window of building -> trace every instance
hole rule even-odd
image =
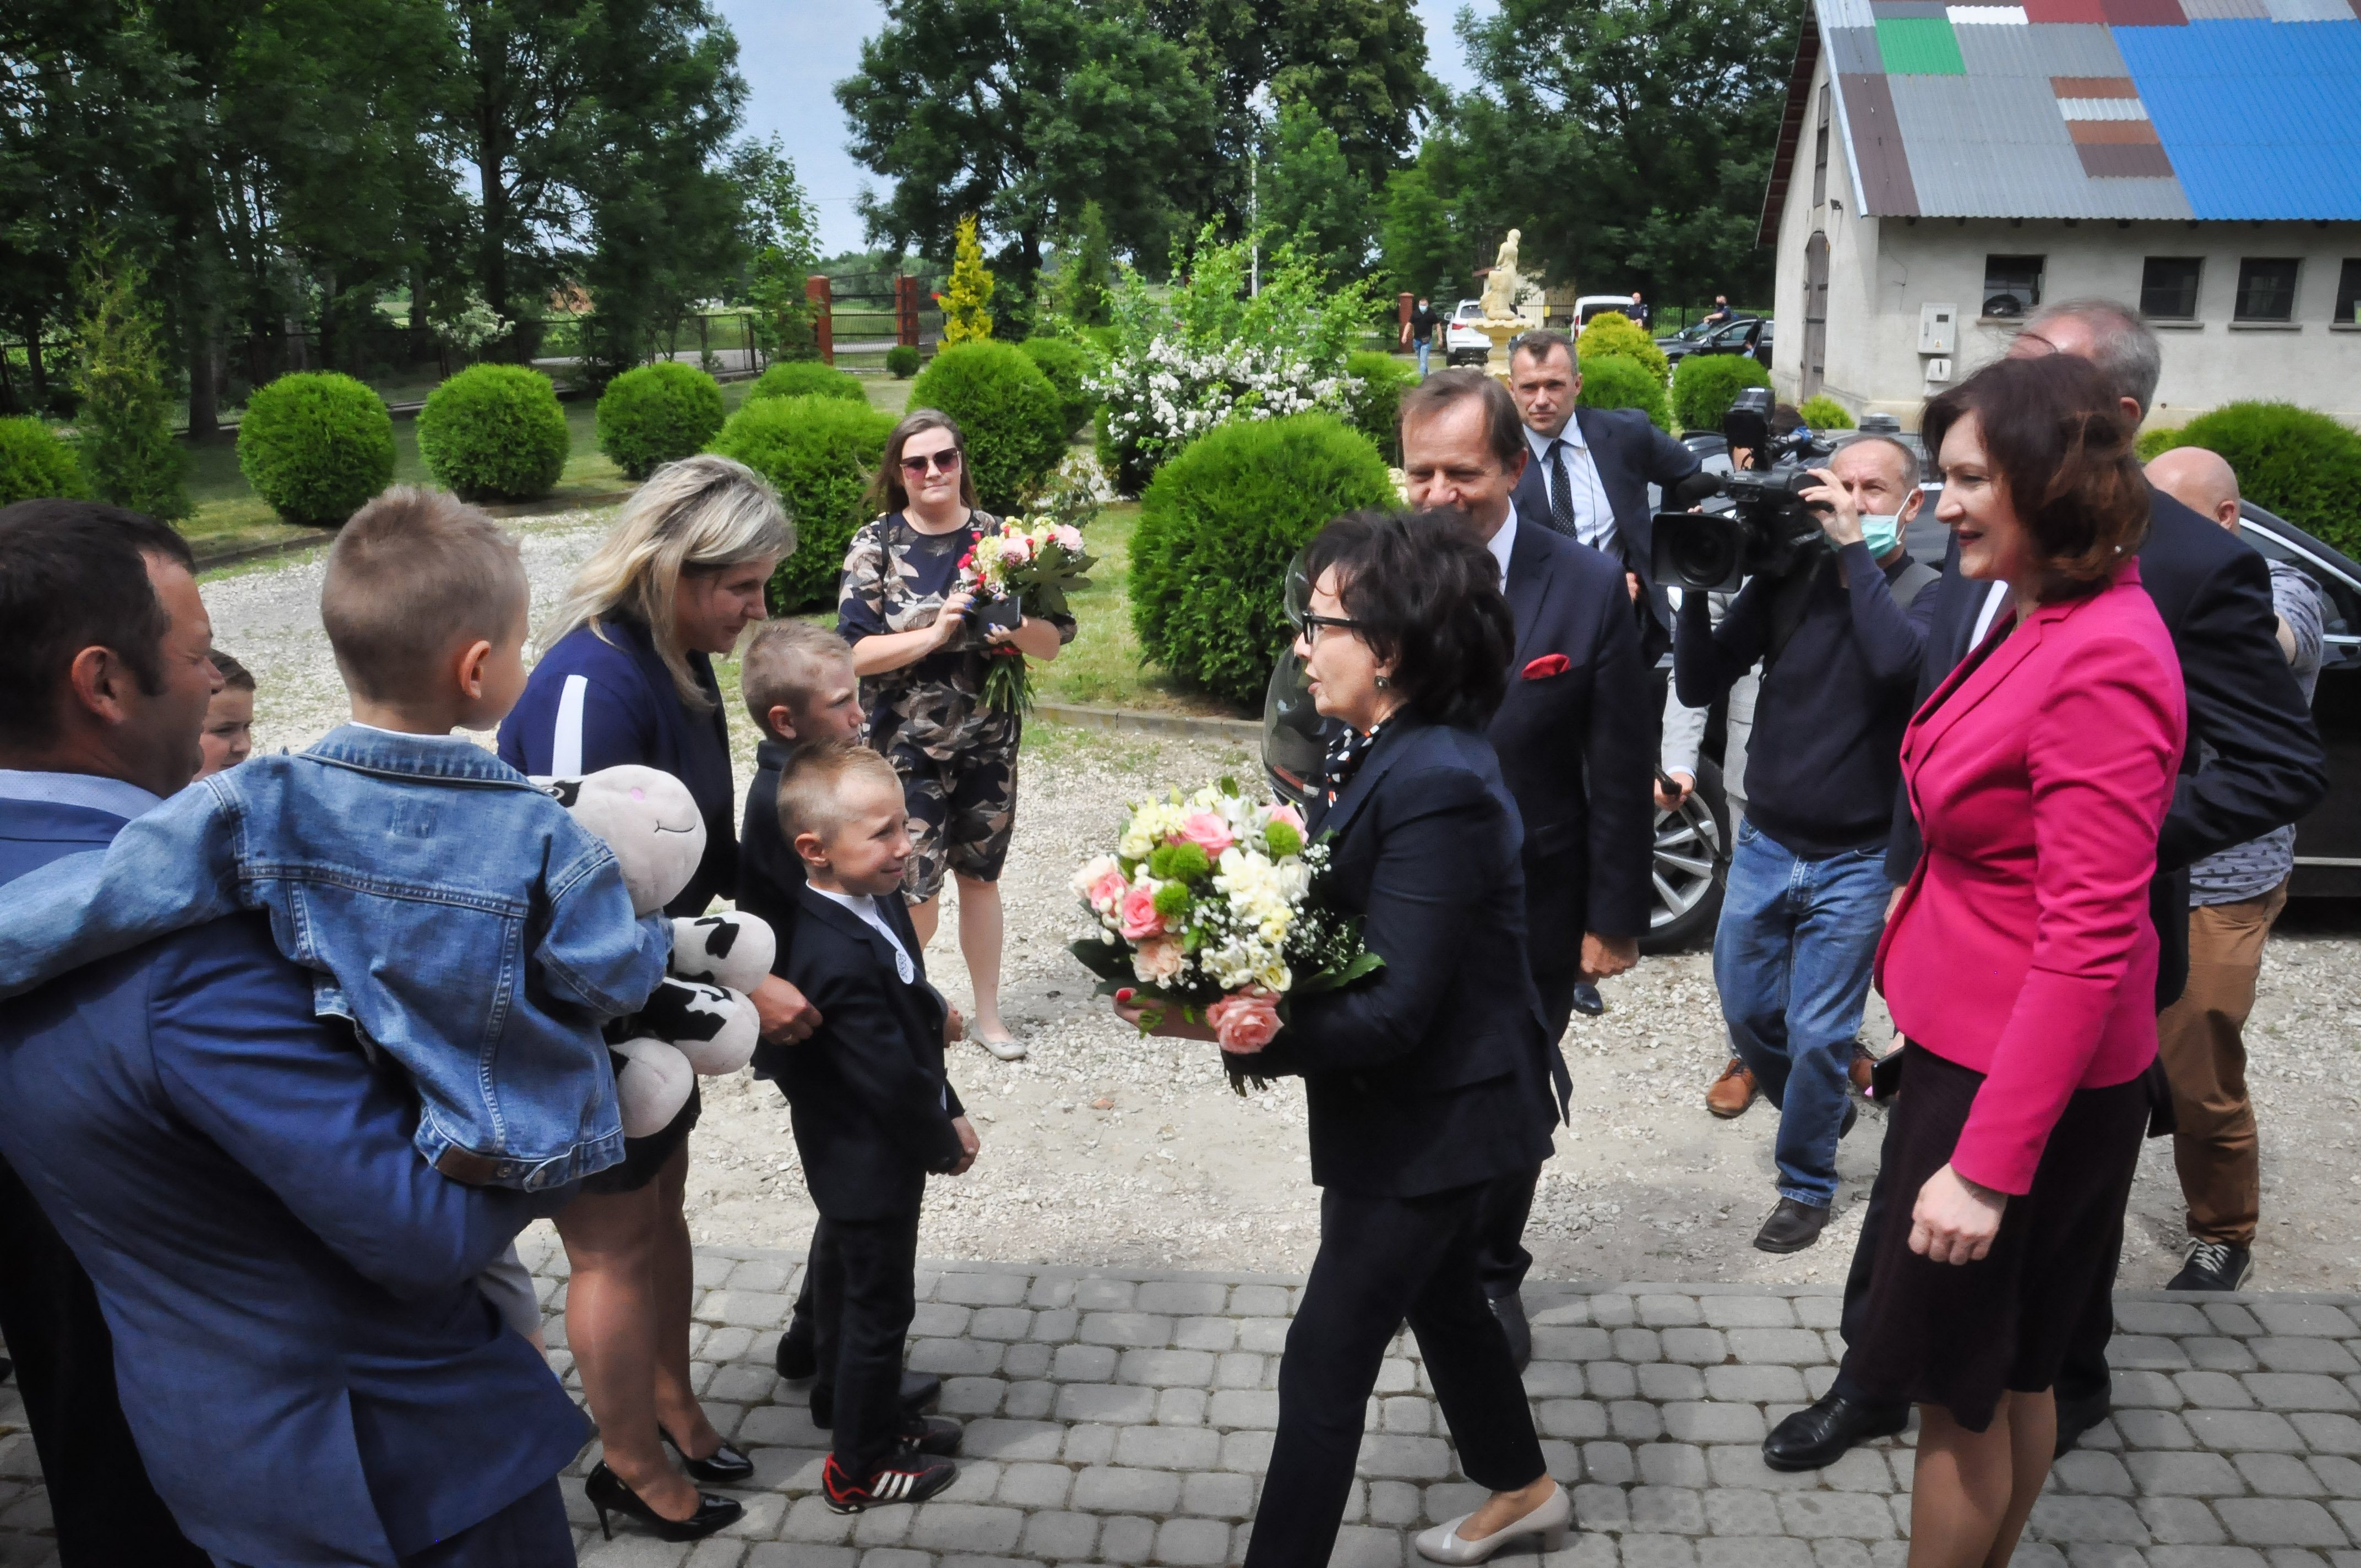
[[[2040,304],[2045,258],[2041,256],[1987,255],[1982,314],[1990,317],[2022,317]]]
[[[2297,258],[2248,258],[2241,260],[2235,312],[2235,320],[2246,322],[2288,322],[2292,320],[2299,265]]]
[[[1819,93],[1813,182],[1813,206],[1817,207],[1826,202],[1830,134],[1829,88],[1824,84]]]
[[[2145,260],[2140,306],[2143,315],[2156,320],[2193,320],[2196,316],[2202,266],[2201,258],[2149,258]]]
[[[2346,258],[2342,262],[2334,321],[2340,323],[2361,324],[2361,258]]]

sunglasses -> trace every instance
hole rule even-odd
[[[955,447],[937,454],[902,458],[901,466],[913,478],[923,478],[931,469],[947,476],[957,473],[961,466],[961,453]]]

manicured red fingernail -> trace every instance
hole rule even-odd
[[[1128,988],[1124,988],[1117,991],[1115,998],[1119,1002],[1129,1002],[1135,994],[1134,991]]]

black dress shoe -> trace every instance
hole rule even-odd
[[[674,1543],[701,1540],[743,1518],[743,1506],[732,1499],[699,1493],[697,1510],[686,1520],[672,1520],[656,1512],[601,1461],[586,1480],[586,1497],[598,1515],[603,1538],[612,1540],[608,1516],[610,1511],[644,1522],[659,1539]]]
[[[1575,1011],[1588,1016],[1602,1015],[1607,1007],[1597,987],[1587,982],[1575,984],[1572,990],[1572,1004]]]
[[[660,1427],[659,1433],[663,1442],[679,1454],[686,1473],[694,1480],[713,1485],[736,1486],[750,1480],[755,1471],[752,1460],[726,1441],[719,1442],[713,1453],[703,1458],[694,1458],[686,1454],[675,1439]]]
[[[2055,1398],[2057,1427],[2055,1455],[2061,1457],[2075,1447],[2081,1436],[2108,1418],[2111,1413],[2110,1391],[2104,1389],[2090,1395],[2072,1398],[2060,1396]]]
[[[941,1379],[934,1375],[906,1372],[902,1375],[899,1394],[905,1414],[915,1415],[938,1401],[941,1393]],[[817,1386],[811,1391],[810,1416],[814,1425],[823,1430],[832,1430],[832,1390]]]
[[[1764,1463],[1774,1470],[1792,1472],[1817,1469],[1831,1464],[1851,1447],[1862,1442],[1900,1432],[1907,1425],[1908,1407],[1876,1407],[1858,1403],[1831,1393],[1782,1420],[1763,1444]]]
[[[777,1347],[774,1363],[778,1376],[788,1381],[800,1381],[816,1376],[817,1368],[812,1320],[799,1311],[794,1315]]]
[[[1828,1207],[1816,1207],[1784,1196],[1759,1231],[1753,1244],[1757,1249],[1774,1254],[1795,1253],[1814,1244],[1828,1223],[1832,1211]]]
[[[1489,1304],[1506,1336],[1514,1366],[1521,1374],[1527,1366],[1532,1357],[1532,1337],[1530,1326],[1519,1294],[1513,1292],[1490,1299]]]

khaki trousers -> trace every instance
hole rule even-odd
[[[2187,1230],[2195,1239],[2250,1248],[2256,1234],[2260,1199],[2257,1126],[2246,1086],[2243,1028],[2252,1010],[2265,941],[2286,900],[2285,882],[2267,894],[2248,900],[2193,907],[2189,914],[2189,980],[2181,997],[2158,1018],[2159,1051],[2171,1088],[2176,1113],[2175,1160],[2187,1207]]]

